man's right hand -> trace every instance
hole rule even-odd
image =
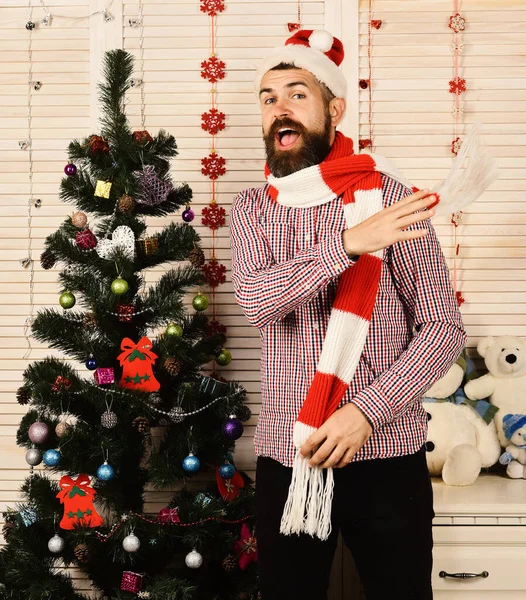
[[[350,257],[374,252],[390,246],[398,242],[420,238],[427,235],[427,229],[409,231],[405,230],[413,224],[429,219],[435,214],[435,209],[423,210],[436,202],[436,195],[430,195],[429,189],[424,189],[406,197],[355,226],[342,232],[345,250]]]

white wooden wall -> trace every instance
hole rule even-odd
[[[467,301],[462,308],[471,347],[485,334],[526,334],[526,242],[526,116],[526,5],[524,0],[462,0],[461,9],[468,21],[461,75],[467,79],[468,90],[464,95],[467,125],[477,118],[484,123],[483,138],[500,167],[500,178],[467,214],[458,232],[462,250],[458,263],[460,287]],[[431,186],[445,176],[452,159],[450,145],[454,131],[448,82],[452,77],[452,34],[446,25],[453,6],[452,0],[374,0],[374,18],[383,20],[382,28],[374,33],[373,64],[373,93],[374,151],[388,156],[420,187]],[[33,32],[34,79],[43,81],[42,90],[33,93],[34,195],[44,201],[40,209],[33,208],[33,257],[35,261],[35,309],[57,304],[56,271],[43,271],[38,262],[44,239],[72,209],[57,200],[68,141],[97,131],[96,85],[102,51],[120,45],[138,56],[139,30],[128,27],[128,19],[137,17],[137,2],[115,0],[110,10],[117,19],[105,24],[100,16],[81,22],[55,19],[51,27],[41,26]],[[27,154],[18,149],[18,141],[27,137],[27,1],[0,0],[0,184],[0,200],[3,218],[0,222],[0,349],[0,450],[3,458],[0,473],[0,510],[15,504],[20,484],[27,471],[22,451],[15,446],[15,433],[24,408],[17,404],[14,395],[28,361],[22,358],[27,348],[22,328],[29,309],[29,273],[17,262],[27,254],[27,212],[28,186]],[[200,210],[210,202],[210,181],[200,174],[200,159],[210,151],[210,136],[201,129],[201,113],[210,107],[209,83],[200,77],[200,62],[209,56],[210,18],[199,10],[199,0],[144,0],[146,127],[152,134],[162,127],[175,134],[181,154],[173,163],[173,179],[188,182],[194,191],[195,225],[209,249],[211,231],[200,226]],[[217,136],[217,152],[227,159],[228,174],[218,180],[218,202],[228,210],[234,194],[246,186],[261,185],[264,154],[258,110],[252,91],[253,68],[266,49],[282,43],[288,34],[285,23],[296,20],[295,0],[226,0],[227,10],[218,17],[217,56],[227,63],[227,77],[218,83],[217,105],[227,116],[227,129]],[[368,137],[367,94],[358,90],[358,78],[366,78],[368,0],[302,0],[303,25],[308,28],[326,27],[344,40],[347,56],[344,66],[350,89],[348,113],[342,130],[349,135]],[[259,409],[259,337],[236,306],[229,281],[217,290],[218,318],[230,329],[228,346],[234,358],[223,374],[241,381],[249,392],[254,416],[238,446],[238,466],[253,470],[252,437]],[[48,0],[51,14],[84,15],[105,6],[103,0]],[[444,218],[435,224],[450,264],[453,254],[452,226]],[[231,269],[227,227],[217,233],[217,257]],[[139,127],[139,92],[131,91],[128,111],[134,129]],[[53,353],[35,341],[30,361]],[[165,495],[151,497],[152,511],[163,505]],[[45,15],[35,0],[32,20],[38,21]],[[168,219],[151,221],[153,227],[168,223]]]

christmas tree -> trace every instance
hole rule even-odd
[[[32,326],[33,337],[62,352],[65,358],[49,357],[28,365],[16,399],[29,406],[17,432],[17,443],[24,448],[31,473],[22,485],[22,502],[4,514],[5,545],[0,553],[0,598],[19,600],[65,600],[87,598],[76,589],[64,566],[78,567],[88,576],[96,598],[128,599],[135,598],[195,600],[257,598],[256,551],[253,533],[253,489],[247,476],[235,469],[232,453],[250,415],[244,389],[237,383],[206,375],[208,363],[227,364],[231,357],[224,347],[225,337],[204,314],[209,300],[198,288],[205,282],[199,236],[191,225],[191,189],[186,185],[174,186],[169,177],[170,159],[177,155],[176,140],[162,130],[154,138],[146,131],[131,131],[124,110],[124,97],[132,82],[133,57],[120,49],[106,53],[100,96],[103,112],[100,134],[71,142],[60,193],[62,201],[75,205],[75,212],[46,240],[40,264],[46,269],[61,265],[59,307],[40,310]],[[172,223],[148,237],[145,218],[164,216],[184,207],[183,223]],[[168,505],[152,514],[144,511],[148,490],[177,490]],[[158,281],[147,286],[144,271],[169,262]]]

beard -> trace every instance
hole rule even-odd
[[[330,151],[331,118],[329,112],[326,111],[324,124],[321,131],[309,131],[303,125],[286,117],[275,120],[269,131],[264,138],[268,166],[273,176],[279,178],[285,177],[302,169],[319,164],[326,158]],[[301,138],[291,150],[282,151],[278,148],[276,142],[276,134],[282,127],[290,127],[299,134]]]

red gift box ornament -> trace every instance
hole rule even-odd
[[[159,512],[158,517],[158,521],[164,524],[169,524],[180,523],[180,519],[179,514],[177,508],[171,508],[165,507]]]
[[[98,385],[113,384],[115,381],[114,368],[97,368],[94,373],[94,377]]]
[[[152,343],[147,337],[143,337],[136,345],[130,338],[124,338],[121,343],[121,349],[123,352],[117,357],[123,369],[120,385],[125,388],[142,391],[153,392],[160,389],[160,384],[154,376],[152,368],[154,363],[158,356],[151,351]]]
[[[121,583],[121,590],[136,593],[140,592],[142,590],[144,579],[144,575],[136,573],[129,571],[125,571],[122,578]]]
[[[134,305],[124,305],[118,304],[117,306],[118,320],[121,322],[132,322],[134,313]]]
[[[88,228],[81,231],[76,232],[75,236],[75,240],[78,247],[84,250],[94,249],[97,245],[97,239],[93,233]]]
[[[98,514],[93,505],[96,493],[94,489],[90,486],[90,480],[87,474],[80,474],[75,481],[69,476],[63,476],[60,481],[60,486],[61,490],[56,496],[64,506],[64,514],[59,525],[63,529],[68,530],[72,530],[79,527],[87,527],[92,528],[101,526],[103,523],[103,518]]]
[[[66,390],[70,388],[72,384],[71,381],[66,378],[62,376],[57,376],[56,380],[52,386],[52,391],[57,392],[65,391]]]
[[[134,139],[136,143],[144,143],[153,142],[153,139],[149,132],[145,130],[141,131],[135,131],[133,134]]]

